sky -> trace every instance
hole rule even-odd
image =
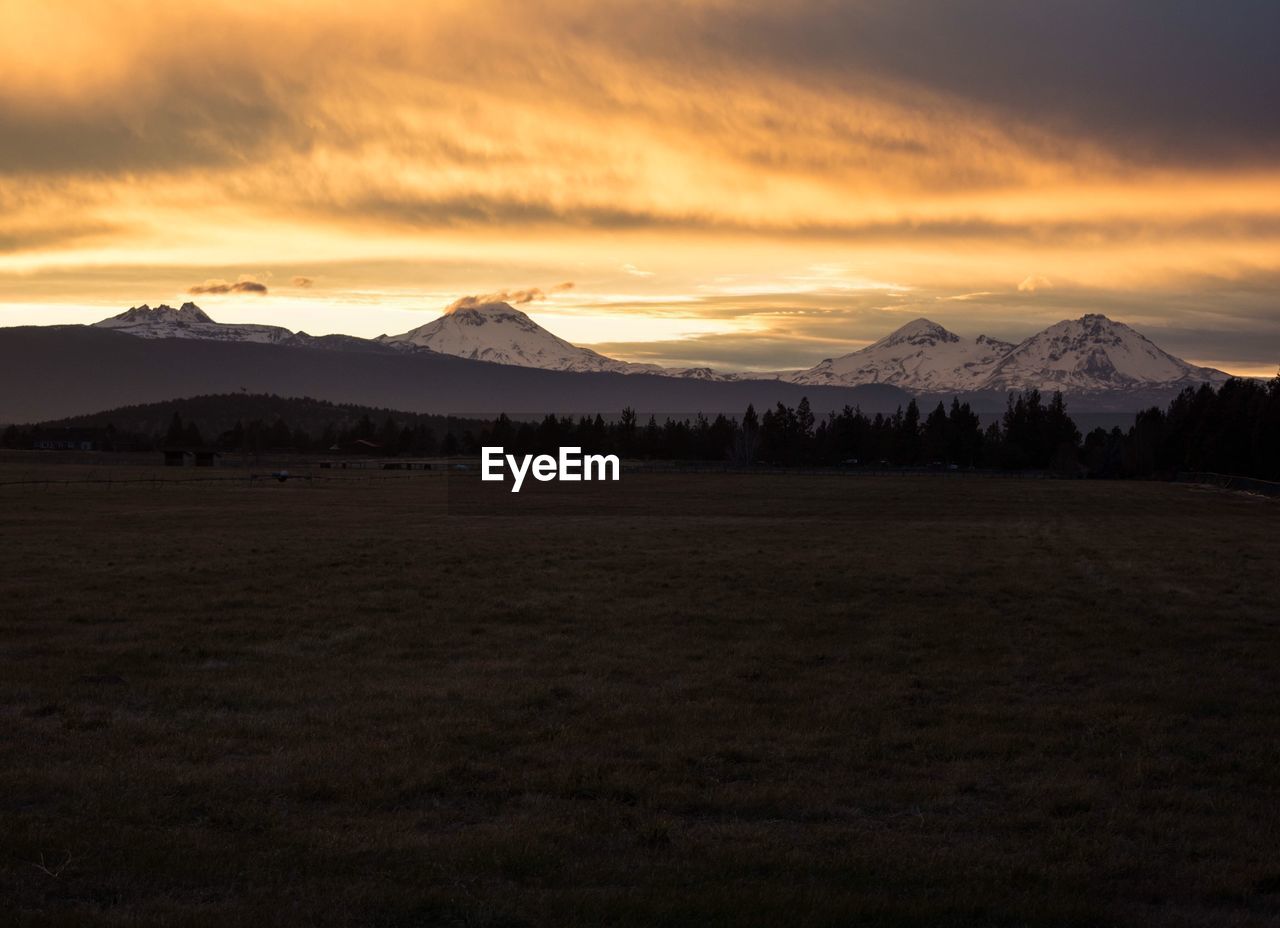
[[[792,369],[859,348],[922,315],[960,334],[1018,340],[1062,319],[1099,311],[1130,324],[1174,354],[1235,373],[1273,376],[1280,361],[1280,84],[1280,5],[1271,0],[1038,0],[738,0],[435,0],[431,2],[87,2],[0,0],[0,325],[88,323],[139,304],[197,302],[218,321],[271,323],[309,332],[375,336],[420,326],[465,296],[538,287],[544,296],[521,307],[558,335],[626,360],[739,369]]]

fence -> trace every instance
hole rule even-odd
[[[1205,472],[1180,472],[1175,475],[1174,481],[1210,485],[1232,490],[1254,493],[1271,497],[1280,497],[1280,483],[1262,480],[1254,478]]]
[[[419,471],[414,474],[380,472],[357,475],[336,476],[301,473],[290,473],[284,477],[271,473],[255,473],[230,476],[187,477],[149,476],[138,477],[96,476],[53,478],[42,477],[0,481],[0,488],[22,487],[47,488],[58,486],[68,487],[93,485],[126,487],[131,486],[150,486],[158,489],[167,486],[182,486],[196,484],[236,484],[247,486],[281,483],[295,483],[299,481],[363,484],[378,482],[413,479],[427,475],[443,476],[443,471]]]
[[[389,481],[418,479],[425,476],[447,477],[454,466],[427,470],[393,470],[353,468],[356,472],[319,474],[309,471],[291,471],[282,479],[280,474],[271,472],[209,475],[196,477],[178,476],[171,471],[138,477],[89,474],[79,477],[35,477],[0,481],[0,488],[22,487],[41,488],[87,485],[162,487],[166,485],[215,484],[249,486],[299,481],[363,484]],[[882,469],[878,468],[841,468],[753,466],[741,467],[724,464],[682,462],[625,462],[624,474],[711,474],[868,477],[905,476],[965,478],[1028,479],[1036,480],[1053,479],[1058,475],[1046,471],[944,470],[921,468]],[[1280,498],[1280,483],[1246,477],[1203,472],[1178,472],[1173,479],[1177,482],[1210,485],[1232,490]],[[478,477],[479,466],[467,464],[464,476]]]
[[[185,476],[189,469],[154,468],[154,473],[134,477],[122,476],[107,470],[106,474],[93,472],[79,476],[39,476],[0,481],[0,488],[91,485],[152,486],[202,484],[229,484],[252,485],[266,483],[301,481],[363,483],[431,476],[478,477],[480,469],[477,461],[444,462],[426,470],[419,462],[389,466],[382,462],[359,462],[350,467],[335,466],[328,461],[270,471],[230,474],[209,473],[199,476]],[[760,465],[741,466],[720,462],[647,461],[628,460],[623,463],[623,474],[717,474],[750,476],[903,477],[1029,479],[1034,480],[1053,479],[1059,475],[1039,470],[1009,471],[978,469],[951,469],[916,467],[832,467]],[[282,470],[289,472],[283,481],[279,478]]]
[[[941,467],[791,466],[760,464],[745,466],[716,462],[677,462],[623,461],[623,472],[630,474],[674,473],[679,474],[732,474],[748,476],[774,475],[807,476],[877,477],[896,476],[920,476],[960,478],[1055,479],[1062,476],[1049,471],[1037,470],[952,469]]]

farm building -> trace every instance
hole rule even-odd
[[[214,450],[199,448],[168,447],[163,450],[164,462],[166,466],[185,466],[208,467],[218,466],[222,457],[222,453]]]
[[[41,429],[39,434],[33,438],[32,447],[39,450],[65,450],[88,451],[101,450],[104,440],[104,431],[100,429],[66,427],[68,428]]]

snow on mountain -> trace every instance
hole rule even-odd
[[[709,381],[724,382],[759,379],[780,379],[775,375],[719,371],[709,367],[678,368],[664,368],[654,365],[642,365],[654,368],[653,373],[659,373],[666,376]]]
[[[214,321],[194,303],[188,302],[175,309],[165,304],[152,308],[145,304],[130,309],[116,316],[94,323],[94,327],[112,329],[142,338],[174,338],[263,343],[286,343],[295,337],[293,332],[282,327],[254,324],[221,324]]]
[[[616,372],[621,373],[663,373],[663,368],[649,364],[634,364],[609,358],[589,349],[576,346],[556,336],[530,319],[526,314],[505,302],[481,302],[462,300],[450,307],[441,317],[400,335],[379,337],[379,343],[400,346],[409,346],[464,358],[501,364],[566,371]]]
[[[885,383],[909,389],[930,392],[975,390],[984,381],[994,365],[1013,348],[1012,344],[982,336],[972,340],[964,339],[928,319],[920,318],[908,323],[870,346],[837,358],[825,360],[811,369],[794,373],[784,378],[796,384],[832,385],[853,385],[867,383]]]
[[[967,340],[924,318],[914,320],[866,348],[823,362],[806,371],[730,373],[703,367],[677,369],[613,359],[558,338],[507,302],[466,298],[449,307],[441,317],[405,333],[372,340],[340,335],[316,337],[271,325],[217,323],[192,302],[178,308],[138,306],[93,325],[148,339],[196,339],[288,345],[348,351],[428,351],[500,364],[563,371],[637,373],[713,381],[776,379],[799,385],[855,386],[862,384],[886,384],[914,392],[935,393],[1033,389],[1080,394],[1170,387],[1228,379],[1221,371],[1197,367],[1169,354],[1129,327],[1096,313],[1060,322],[1016,345],[984,336]]]
[[[993,366],[983,385],[985,389],[1012,390],[1035,388],[1043,392],[1056,390],[1075,393],[1130,389],[1140,387],[1175,387],[1183,384],[1225,381],[1229,375],[1215,369],[1198,367],[1171,355],[1125,324],[1116,322],[1101,314],[1087,314],[1079,319],[1062,321],[1023,341]]]
[[[137,337],[152,339],[180,339],[271,344],[338,350],[388,351],[392,349],[371,340],[345,335],[312,336],[304,332],[295,333],[284,327],[259,324],[218,323],[194,303],[188,302],[175,309],[165,304],[152,308],[145,304],[132,308],[118,315],[92,324],[96,328],[110,329]]]

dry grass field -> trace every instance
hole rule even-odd
[[[625,477],[616,502],[568,506],[535,494],[513,509],[446,507],[446,480],[0,487],[0,910],[16,925],[532,925],[1211,926],[1280,924],[1280,503],[1179,485],[930,478],[651,476]]]

